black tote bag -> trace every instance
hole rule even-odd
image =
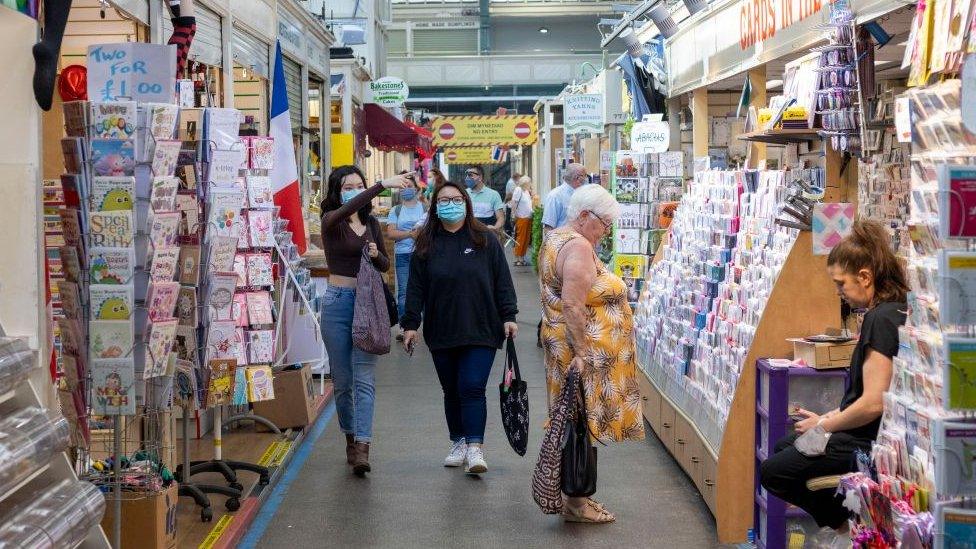
[[[524,456],[526,452],[529,422],[529,404],[527,394],[527,385],[521,377],[513,339],[508,337],[506,351],[506,363],[503,373],[503,378],[499,386],[502,423],[510,445],[518,455]]]
[[[574,410],[566,420],[565,443],[562,450],[561,469],[561,485],[563,493],[570,497],[588,497],[596,493],[597,473],[597,448],[592,444],[588,426],[585,402],[585,396],[582,385],[582,380],[580,376],[577,386]]]

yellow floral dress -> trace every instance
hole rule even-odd
[[[627,289],[622,279],[607,270],[594,254],[597,267],[597,277],[587,299],[586,306],[589,319],[586,332],[593,350],[592,367],[582,373],[590,433],[602,441],[642,440],[644,436],[641,395],[636,377],[636,363],[632,312],[627,299]],[[561,295],[562,283],[556,273],[557,257],[564,244],[582,235],[571,231],[556,231],[549,234],[540,253],[541,298],[543,309],[542,338],[545,355],[545,364],[550,408],[560,393],[569,367],[574,355],[568,339],[568,327],[564,319]]]

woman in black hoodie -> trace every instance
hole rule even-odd
[[[404,331],[404,345],[410,351],[416,342],[418,329],[423,318],[425,341],[432,352],[434,364],[444,393],[445,412],[452,448],[443,464],[450,467],[464,466],[468,474],[479,474],[488,471],[482,450],[487,413],[485,391],[495,354],[507,337],[515,337],[518,330],[515,318],[518,311],[515,290],[502,246],[486,226],[476,220],[468,193],[456,183],[448,181],[435,190],[431,203],[431,215],[418,236],[411,264],[406,299],[406,312],[401,322]]]

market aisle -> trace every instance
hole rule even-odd
[[[530,268],[517,268],[515,274],[520,306],[518,348],[523,375],[529,384],[532,427],[528,454],[522,459],[509,448],[500,421],[496,387],[504,355],[499,352],[488,391],[488,427],[485,452],[490,471],[480,479],[467,476],[461,470],[442,467],[442,460],[449,449],[439,385],[426,348],[420,345],[412,359],[398,348],[378,363],[377,400],[371,461],[374,471],[365,480],[354,477],[345,462],[344,444],[334,416],[312,449],[307,461],[290,485],[258,544],[262,547],[456,547],[641,547],[700,548],[717,546],[714,522],[699,494],[652,433],[646,442],[617,445],[600,451],[600,490],[595,496],[617,515],[616,525],[565,525],[559,518],[542,515],[531,498],[530,479],[541,440],[541,426],[546,410],[542,351],[535,346],[535,324],[539,318],[538,287]]]

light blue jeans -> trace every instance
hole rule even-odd
[[[356,442],[370,442],[375,398],[375,368],[377,357],[354,347],[351,335],[356,289],[330,286],[325,293],[321,324],[321,329],[328,356],[334,384],[334,395],[340,428],[343,433],[354,435]]]
[[[402,254],[395,254],[395,268],[397,284],[397,299],[398,313],[401,319],[405,313],[405,301],[412,253],[406,253]]]

